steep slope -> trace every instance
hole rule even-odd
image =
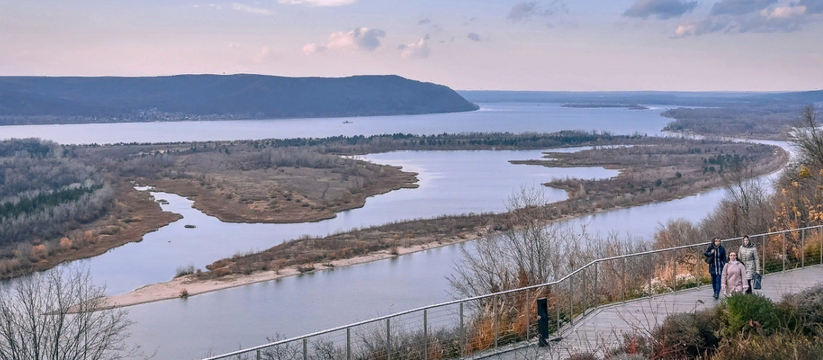
[[[112,117],[111,121],[137,121],[172,120],[181,116],[221,116],[233,118],[269,118],[389,115],[453,112],[477,110],[477,106],[469,102],[448,87],[406,79],[398,76],[358,76],[343,78],[295,78],[242,74],[238,75],[185,75],[162,77],[0,77],[0,124],[14,122],[16,117],[56,116],[55,122],[61,122],[61,117]]]

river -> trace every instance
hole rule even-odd
[[[221,222],[192,208],[189,200],[172,194],[155,194],[170,202],[162,208],[182,214],[185,218],[144,237],[143,242],[130,244],[86,261],[97,282],[107,284],[109,293],[120,293],[148,283],[169,280],[177,266],[192,264],[199,267],[239,251],[268,248],[282,241],[305,234],[320,235],[361,226],[379,225],[395,220],[470,212],[503,211],[507,197],[520,186],[533,186],[559,176],[600,177],[614,176],[614,172],[600,168],[551,169],[538,166],[512,165],[507,160],[538,158],[540,151],[459,151],[451,152],[396,152],[363,156],[366,160],[397,165],[419,173],[420,188],[395,191],[368,199],[365,207],[341,213],[336,219],[306,224],[233,224]],[[185,300],[173,300],[129,307],[130,318],[138,323],[131,330],[131,340],[149,353],[157,350],[157,359],[190,359],[205,355],[207,351],[222,352],[262,343],[275,334],[296,335],[450,299],[448,280],[454,262],[461,258],[461,247],[471,248],[471,243],[438,248],[392,259],[298,276],[196,296]],[[41,137],[64,143],[95,143],[221,140],[396,133],[430,134],[479,131],[539,132],[569,129],[604,130],[619,134],[641,133],[656,134],[669,120],[658,116],[661,109],[647,110],[561,108],[558,104],[481,104],[481,111],[453,114],[355,118],[352,124],[343,124],[341,119],[323,119],[121,124],[18,126],[0,128],[0,137]],[[622,234],[647,239],[659,224],[675,217],[695,221],[704,217],[725,195],[720,189],[681,199],[588,216],[574,221],[587,224],[589,232]],[[562,200],[566,194],[550,189],[546,195],[552,200]],[[197,225],[197,229],[184,229],[185,224]]]

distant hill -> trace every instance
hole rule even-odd
[[[296,78],[242,74],[238,75],[184,75],[161,77],[0,77],[0,125],[23,123],[63,123],[131,121],[171,121],[175,120],[328,117],[416,114],[472,111],[478,108],[446,86],[410,80],[397,76],[358,76],[343,78]]]
[[[768,98],[779,100],[785,100],[796,101],[806,103],[818,103],[823,102],[823,90],[815,90],[817,91],[796,92],[788,93],[768,94]]]

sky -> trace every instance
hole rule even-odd
[[[367,74],[393,74],[465,90],[625,91],[630,90],[694,91],[788,91],[823,89],[823,0],[546,0],[540,1],[476,0],[151,0],[129,1],[101,0],[0,0],[0,76],[149,76],[210,73],[215,74],[253,73],[283,76],[337,77]]]

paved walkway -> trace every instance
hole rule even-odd
[[[670,314],[674,313],[691,312],[713,306],[717,303],[712,297],[711,285],[702,287],[609,306],[594,311],[565,331],[562,339],[549,348],[538,348],[533,345],[495,356],[491,358],[510,360],[518,359],[529,360],[545,360],[566,359],[572,354],[588,351],[594,352],[617,345],[623,333],[650,331]],[[763,279],[763,290],[756,291],[778,302],[786,294],[795,293],[823,282],[823,267],[817,266],[765,275]]]

